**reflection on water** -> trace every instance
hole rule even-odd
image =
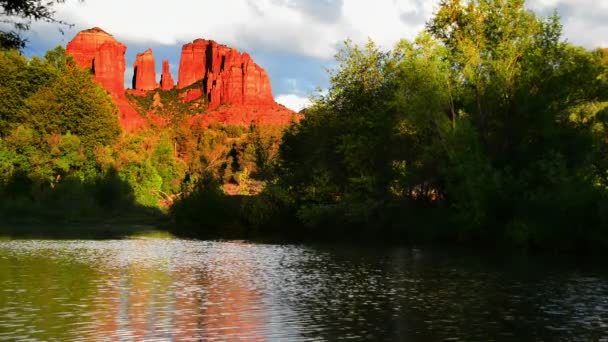
[[[506,266],[501,261],[439,253],[410,248],[383,249],[344,247],[325,248],[308,246],[250,244],[233,242],[206,242],[187,240],[146,238],[142,239],[95,241],[46,241],[40,240],[0,241],[0,340],[176,340],[308,340],[312,339],[437,340],[539,339],[596,340],[608,338],[608,275],[597,270],[546,264],[528,260]]]

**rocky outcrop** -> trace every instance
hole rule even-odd
[[[179,97],[183,99],[184,102],[189,103],[187,102],[192,102],[202,97],[203,93],[201,89],[199,88],[193,88],[195,89],[190,89],[183,91],[185,92],[180,93]]]
[[[114,39],[111,35],[97,27],[90,29],[79,32],[71,42],[67,43],[66,52],[73,57],[78,65],[82,68],[91,69],[94,75],[94,79],[114,96],[124,96],[124,88],[125,58],[126,46]]]
[[[158,93],[162,90],[166,91],[175,88],[175,83],[171,75],[168,61],[164,59],[160,85],[156,83],[155,59],[151,50],[138,54],[134,63],[133,89],[128,91],[130,95],[137,97],[149,96],[150,92],[160,87],[155,94],[155,107],[146,110],[130,96],[132,103],[127,100],[124,87],[125,57],[126,46],[114,39],[111,35],[99,28],[94,28],[80,32],[67,46],[66,52],[72,56],[80,67],[90,69],[95,80],[110,93],[120,112],[120,123],[125,130],[132,130],[146,126],[146,122],[134,108],[147,116],[148,121],[160,125],[166,124],[167,116],[171,117],[171,107],[183,114],[185,103],[189,116],[188,123],[207,125],[217,121],[226,124],[248,125],[254,121],[263,124],[287,124],[294,120],[299,120],[302,116],[276,103],[273,98],[271,85],[267,74],[249,55],[211,40],[198,39],[183,46],[179,69],[177,88],[179,105],[163,104]]]
[[[207,50],[209,43],[209,41],[201,39],[197,39],[191,43],[184,45],[182,49],[178,77],[177,89],[182,89],[204,79],[207,68]]]
[[[77,64],[84,69],[89,69],[92,71],[94,80],[110,93],[120,112],[120,122],[123,128],[127,130],[132,130],[140,127],[145,126],[145,122],[141,116],[131,107],[125,96],[124,78],[126,63],[124,55],[126,51],[126,46],[115,40],[113,36],[99,28],[96,27],[91,29],[85,30],[80,32],[67,44],[66,53],[74,58]]]
[[[223,104],[244,105],[271,105],[275,103],[272,94],[272,90],[269,79],[265,71],[253,61],[247,52],[242,54],[237,50],[217,43],[211,40],[198,39],[193,42],[183,46],[178,81],[178,88],[182,89],[198,82],[202,82],[202,88],[211,109]]]
[[[165,59],[164,58],[162,65],[161,85],[161,89],[167,91],[165,90],[170,90],[174,88],[175,84],[174,85],[174,81],[170,72],[169,61]]]
[[[153,53],[150,48],[143,53],[137,55],[133,66],[134,72],[132,85],[133,89],[146,91],[153,90],[159,87],[156,81],[156,68],[155,61]]]

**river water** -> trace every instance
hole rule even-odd
[[[251,244],[244,242],[217,242],[160,238],[113,240],[0,240],[0,340],[186,341],[241,340],[411,340],[415,341],[438,340],[486,341],[499,340],[608,340],[608,273],[600,266],[577,261],[559,262],[548,259],[494,257],[409,247],[379,247]]]

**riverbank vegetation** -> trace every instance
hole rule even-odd
[[[257,200],[252,198],[243,205],[244,221],[256,227],[290,230],[298,229],[298,235],[341,239],[356,237],[445,241],[581,251],[608,246],[607,151],[607,53],[602,50],[589,51],[563,41],[558,15],[542,18],[524,8],[524,1],[442,1],[424,31],[413,41],[402,40],[390,51],[383,51],[371,41],[363,47],[347,42],[337,56],[338,67],[330,73],[331,85],[327,94],[318,96],[306,113],[306,119],[286,130],[274,168],[274,177]],[[276,217],[287,217],[300,228],[293,228]],[[196,194],[191,203],[198,203]]]
[[[510,246],[571,251],[602,250],[608,243],[608,53],[600,49],[590,51],[563,41],[559,16],[539,17],[524,8],[524,0],[443,0],[424,31],[413,41],[403,40],[388,52],[371,42],[361,47],[347,41],[336,57],[338,65],[330,74],[329,92],[317,96],[305,113],[305,119],[288,127],[186,126],[173,123],[166,127],[155,126],[136,133],[119,132],[115,111],[108,97],[86,74],[67,63],[63,49],[51,50],[44,59],[26,59],[13,51],[0,53],[0,75],[7,81],[0,84],[0,164],[2,181],[0,207],[4,217],[32,214],[19,208],[35,208],[35,212],[69,213],[74,208],[84,207],[69,215],[99,217],[136,208],[167,211],[177,232],[207,236],[274,236],[317,239],[393,239]]]
[[[1,221],[27,220],[42,221],[95,221],[108,218],[122,217],[128,221],[138,218],[146,220],[166,217],[166,210],[180,194],[190,193],[205,173],[226,185],[227,190],[237,194],[258,193],[261,186],[259,180],[266,172],[270,157],[278,152],[278,143],[284,127],[252,125],[245,127],[214,124],[208,127],[184,124],[183,120],[160,127],[150,120],[150,127],[133,133],[121,131],[118,120],[119,116],[110,96],[93,81],[89,73],[80,69],[67,57],[63,48],[59,47],[48,52],[44,58],[35,57],[28,59],[15,50],[0,51],[0,77],[3,81],[0,85],[0,211]]]

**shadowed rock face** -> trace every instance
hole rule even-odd
[[[156,82],[156,78],[155,61],[153,53],[150,48],[143,53],[137,55],[133,66],[134,70],[133,83],[133,88],[135,89],[148,91],[158,88],[158,84]]]
[[[251,59],[250,55],[217,43],[211,40],[198,39],[182,47],[177,87],[179,91],[179,100],[188,103],[204,98],[203,105],[194,103],[192,108],[200,108],[200,112],[196,115],[191,114],[186,123],[207,125],[214,122],[229,124],[248,125],[253,121],[263,124],[288,124],[293,120],[300,120],[302,116],[274,102],[270,81],[265,71]],[[81,68],[91,69],[95,80],[110,93],[120,112],[121,124],[124,130],[133,130],[147,126],[147,121],[134,109],[137,108],[144,115],[139,105],[128,100],[125,94],[124,79],[126,46],[115,40],[113,36],[97,27],[79,32],[68,44],[66,50],[76,61]],[[138,54],[134,63],[133,88],[129,93],[136,96],[145,96],[152,91],[171,91],[175,86],[167,60],[163,60],[162,75],[160,85],[156,83],[155,61],[152,50],[148,49],[145,53]],[[144,110],[148,119],[156,117],[154,113]],[[163,124],[163,119],[157,117],[156,124]]]
[[[162,90],[170,90],[174,88],[175,84],[171,74],[168,60],[164,59],[163,62],[162,66],[161,87]]]
[[[237,50],[217,43],[211,40],[197,39],[191,43],[183,45],[178,80],[178,88],[187,87],[202,80],[203,92],[209,102],[209,108],[215,108],[221,104],[246,105],[269,105],[274,104],[270,82],[266,73],[260,66],[255,63],[247,53],[242,54]]]
[[[73,57],[78,65],[82,68],[91,70],[95,81],[108,91],[112,97],[120,112],[120,123],[124,130],[134,130],[147,125],[142,117],[131,107],[125,96],[124,77],[126,63],[124,55],[126,51],[126,46],[115,40],[113,36],[95,26],[95,28],[90,29],[79,32],[67,45],[66,50],[67,54]]]

